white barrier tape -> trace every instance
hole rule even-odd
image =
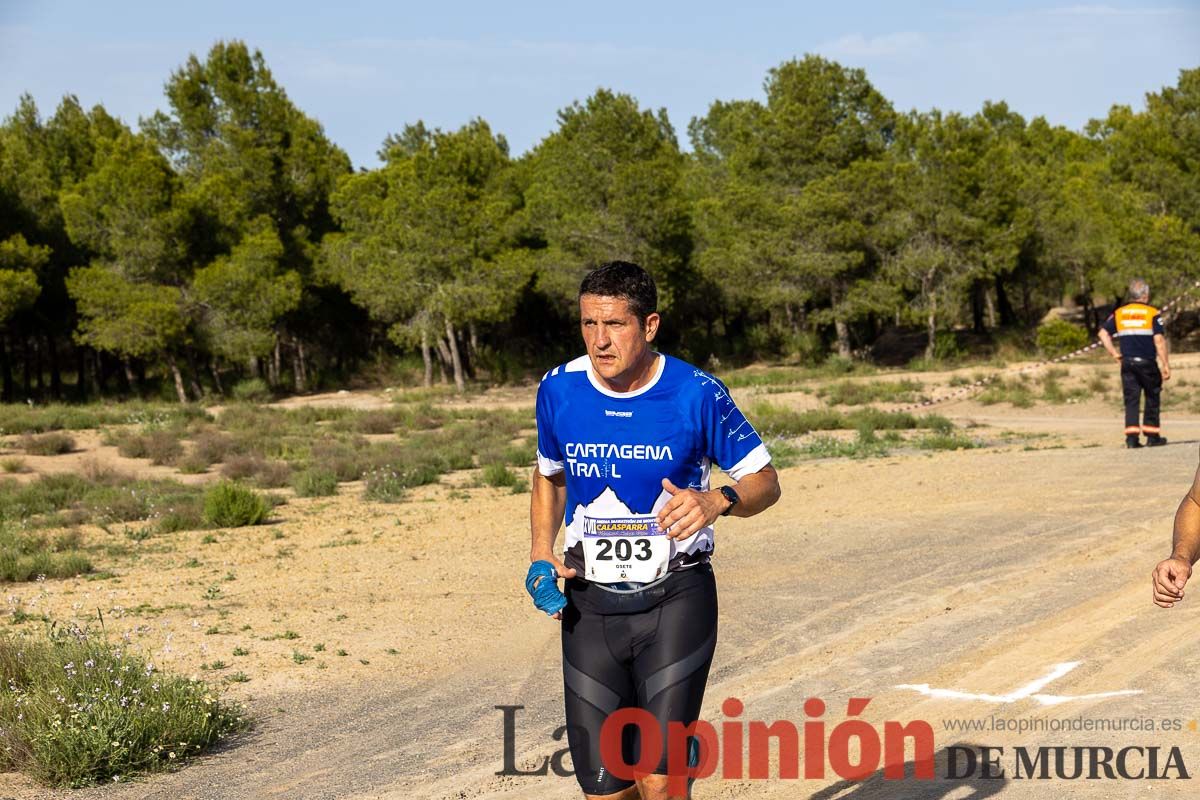
[[[1005,372],[997,373],[969,384],[949,394],[901,407],[897,412],[906,412],[942,404],[962,399],[976,390],[1000,379],[1007,375],[1018,375],[1075,358],[1093,351],[1101,346],[1101,342],[1097,341],[1067,354],[1052,359],[1048,359]],[[1195,289],[1200,287],[1200,280],[1196,280],[1193,284],[1178,295],[1160,309],[1160,315],[1165,316],[1172,307],[1179,303]]]

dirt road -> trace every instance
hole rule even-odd
[[[720,701],[733,696],[745,702],[744,720],[804,722],[803,700],[822,697],[828,731],[844,719],[849,697],[873,698],[863,718],[871,722],[927,720],[934,726],[941,775],[949,746],[967,743],[1005,748],[1006,778],[978,782],[868,781],[841,786],[831,772],[825,780],[702,780],[695,798],[879,798],[1195,796],[1194,781],[1013,780],[1014,746],[1156,745],[1180,747],[1189,773],[1200,771],[1200,733],[1186,726],[1200,715],[1196,691],[1198,599],[1166,612],[1149,603],[1148,571],[1168,550],[1172,515],[1196,468],[1200,419],[1170,418],[1168,448],[1119,450],[1111,408],[1091,407],[1006,413],[966,404],[951,414],[1004,428],[1043,427],[1066,436],[1067,448],[1013,446],[862,461],[811,462],[784,471],[782,503],[757,519],[721,521],[715,563],[721,599],[720,638],[705,706],[707,719],[720,722]],[[350,610],[361,648],[398,641],[394,660],[372,656],[372,667],[274,673],[242,694],[260,721],[250,736],[169,776],[69,794],[79,798],[473,798],[534,800],[578,797],[573,778],[497,776],[503,762],[501,705],[524,705],[516,720],[516,763],[527,769],[566,745],[551,738],[561,721],[561,683],[556,624],[533,611],[520,586],[528,547],[524,498],[475,489],[465,501],[433,492],[426,500],[379,512],[358,507],[350,493],[317,509],[290,503],[279,526],[298,549],[296,564],[256,560],[269,541],[249,540],[223,555],[246,593],[239,602],[273,597],[279,626],[298,624],[304,598],[331,581],[340,596],[302,620],[315,629],[340,606]],[[1180,731],[953,732],[944,727],[952,720],[993,718],[1045,726],[1074,718],[1180,720]],[[1060,697],[1132,690],[1140,693],[1043,705],[1031,698],[996,700],[1067,662],[1080,662],[1040,690]],[[337,531],[381,529],[395,517],[403,532],[338,550],[315,550]],[[0,796],[59,797],[8,774]],[[993,698],[928,698],[902,684],[925,685]],[[301,569],[310,556],[331,554],[318,581]],[[310,535],[297,520],[317,512],[327,526]],[[310,642],[331,634],[299,627]]]

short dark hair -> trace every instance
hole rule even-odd
[[[587,295],[622,298],[627,301],[631,312],[638,318],[640,324],[644,326],[648,315],[657,311],[657,289],[653,278],[641,267],[633,263],[622,261],[611,261],[601,265],[587,274],[582,281],[579,292],[580,297]]]

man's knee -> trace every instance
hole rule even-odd
[[[641,800],[685,800],[690,796],[690,792],[682,795],[672,795],[669,791],[669,776],[654,774],[642,777],[638,782],[641,793]]]
[[[584,794],[585,800],[639,800],[640,794],[636,785],[616,793],[601,795]]]

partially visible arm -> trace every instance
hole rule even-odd
[[[692,489],[678,489],[669,479],[663,478],[663,488],[673,496],[658,513],[658,522],[661,528],[670,529],[667,534],[670,539],[682,540],[716,521],[729,506],[729,500],[718,490],[699,491]],[[768,463],[757,472],[745,475],[732,486],[739,497],[739,503],[733,507],[730,516],[748,517],[757,514],[771,506],[779,499],[781,493],[777,471]]]
[[[1173,549],[1171,557],[1159,563],[1152,573],[1153,598],[1155,603],[1167,609],[1184,598],[1183,590],[1192,572],[1192,566],[1200,557],[1200,470],[1198,470],[1193,484],[1181,502],[1175,515],[1173,537]]]
[[[1098,336],[1103,346],[1115,360],[1121,360],[1121,355],[1115,346],[1111,335],[1105,328],[1101,327],[1098,333]]]
[[[568,570],[554,554],[554,543],[564,518],[566,501],[565,475],[561,472],[549,477],[543,475],[539,468],[535,466],[531,478],[531,506],[530,513],[531,535],[530,561],[546,560],[553,564],[562,577],[574,577],[574,570]]]
[[[733,485],[741,501],[733,507],[729,515],[739,517],[750,517],[764,511],[780,499],[781,491],[777,472],[773,466],[768,464],[758,471],[744,476]],[[721,494],[722,510],[728,503]]]
[[[1159,361],[1161,365],[1161,372],[1163,380],[1170,380],[1170,372],[1168,348],[1165,338],[1162,334],[1155,334],[1153,338]]]

